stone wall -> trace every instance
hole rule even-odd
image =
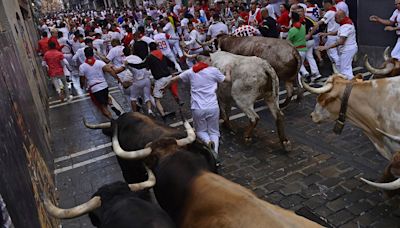
[[[50,148],[50,134],[48,126],[48,105],[46,86],[46,79],[38,64],[40,60],[36,57],[35,48],[31,45],[37,43],[37,35],[30,8],[30,2],[25,0],[0,0],[0,7],[0,66],[0,123],[3,128],[0,134],[0,194],[3,198],[12,221],[15,227],[57,227],[57,221],[49,217],[44,210],[40,197],[42,193],[54,199],[54,186],[52,173],[53,167],[53,158]]]

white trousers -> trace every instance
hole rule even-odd
[[[313,39],[308,41],[307,40],[306,47],[307,47],[306,58],[309,64],[311,72],[311,74],[319,75],[320,73],[316,62],[313,54],[314,54],[315,41]]]
[[[163,54],[174,63],[175,67],[175,68],[178,72],[182,72],[182,70],[179,64],[176,59],[174,54],[171,52],[170,51],[163,53]]]
[[[168,40],[169,43],[171,48],[175,55],[179,55],[177,56],[182,57],[183,55],[183,53],[179,45],[179,41],[177,40]]]
[[[306,75],[307,73],[308,75],[308,71],[307,71],[304,66],[304,62],[306,55],[306,51],[299,51],[299,53],[301,57],[301,65],[300,72],[298,74],[298,83],[303,89],[301,81],[301,77]]]
[[[332,48],[327,50],[327,51],[328,56],[333,64],[334,62],[338,70],[339,68],[340,70],[340,61],[337,48]],[[337,42],[337,36],[328,36],[326,41],[325,46],[329,46]]]
[[[396,59],[400,60],[400,36],[397,40],[397,42],[391,53],[391,56],[394,58],[398,58]]]
[[[347,77],[348,80],[350,80],[354,77],[352,67],[352,63],[354,55],[357,53],[358,49],[359,48],[355,47],[353,48],[348,50],[342,51],[341,50],[339,54],[340,64],[340,68],[338,68],[339,72]]]
[[[216,108],[212,109],[192,109],[192,112],[194,127],[195,128],[197,137],[204,142],[208,144],[211,140],[214,143],[215,147],[214,149],[216,153],[218,153],[219,143],[220,132],[219,131],[219,119],[220,113],[219,108]]]
[[[70,93],[66,79],[65,75],[60,75],[62,76],[51,77],[51,80],[58,94],[62,93],[61,92],[61,85],[62,84],[64,92],[65,92],[65,97],[68,99],[70,95]],[[61,80],[61,84],[60,81],[60,79]]]

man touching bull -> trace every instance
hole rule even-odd
[[[357,52],[358,48],[356,40],[356,32],[353,23],[349,17],[347,17],[344,11],[339,10],[335,16],[335,21],[340,24],[337,34],[339,38],[336,42],[330,45],[326,46],[322,46],[318,48],[321,51],[339,47],[338,48],[339,60],[340,65],[339,66],[339,72],[347,77],[348,80],[350,80],[354,77],[352,69],[352,61],[354,56]]]
[[[172,78],[171,83],[180,79],[184,82],[190,83],[191,87],[191,106],[194,126],[196,130],[196,136],[206,143],[218,153],[219,141],[220,134],[219,129],[219,107],[216,92],[219,83],[225,81],[231,82],[230,72],[228,69],[225,77],[221,72],[221,71],[205,62],[197,62],[191,69],[187,70],[179,75]]]

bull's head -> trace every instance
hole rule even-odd
[[[400,61],[390,56],[389,49],[391,47],[387,47],[384,52],[383,57],[384,55],[384,62],[382,67],[380,68],[374,68],[369,62],[368,57],[369,56],[365,55],[364,60],[365,67],[366,67],[368,71],[372,73],[375,79],[380,78],[391,77],[395,76],[400,75]]]
[[[48,213],[52,216],[61,219],[69,219],[81,216],[85,214],[89,213],[98,208],[101,207],[101,196],[94,196],[88,201],[82,204],[69,209],[62,209],[56,206],[45,196],[43,196],[44,205]],[[150,169],[146,167],[148,174],[148,180],[141,183],[129,184],[128,186],[131,191],[135,192],[149,188],[153,187],[156,181],[155,177],[153,173]],[[107,186],[103,186],[106,188],[113,185],[113,184]]]
[[[361,180],[372,186],[389,191],[387,192],[389,196],[393,196],[393,194],[400,193],[400,152],[396,152],[393,157],[391,161],[387,167],[386,167],[385,171],[381,180],[382,183],[378,183],[367,180],[363,178],[361,178]],[[378,131],[390,139],[396,142],[400,143],[400,137],[389,134],[379,129],[377,129]],[[397,190],[395,191],[393,193],[393,190]]]
[[[340,111],[341,101],[341,97],[343,93],[344,87],[345,89],[347,83],[351,83],[348,80],[344,79],[344,76],[337,74],[333,74],[325,83],[323,87],[317,88],[312,87],[305,82],[302,77],[302,84],[305,89],[312,93],[319,94],[317,98],[317,103],[314,110],[311,114],[311,119],[312,117],[313,122],[318,123],[325,121],[332,121],[337,119]]]
[[[137,160],[145,158],[152,154],[152,148],[150,147],[151,143],[150,143],[144,148],[139,150],[133,151],[126,151],[122,149],[119,143],[118,136],[118,131],[117,126],[115,127],[114,134],[112,140],[112,144],[114,152],[120,157],[124,159],[131,160]],[[185,120],[184,125],[184,126],[187,132],[187,137],[182,139],[177,139],[175,140],[176,146],[184,146],[189,144],[195,141],[196,137],[196,136],[193,129],[190,124],[186,121]]]

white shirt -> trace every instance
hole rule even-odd
[[[167,34],[163,33],[159,33],[153,36],[154,40],[157,44],[159,49],[161,50],[163,54],[167,54],[171,53],[171,49],[169,45],[168,38],[171,37]]]
[[[95,33],[102,34],[102,28],[100,27],[96,27],[94,30]]]
[[[63,33],[63,38],[67,38],[68,39],[69,32],[68,28],[64,27],[60,28],[58,30]]]
[[[73,39],[69,42],[71,42],[73,52],[75,53],[81,48],[85,45],[78,40],[75,42]]]
[[[92,93],[93,93],[97,92],[106,88],[108,88],[108,85],[105,79],[103,69],[103,67],[107,64],[100,60],[96,60],[96,61],[92,66],[86,63],[83,63],[79,68],[80,75],[86,77],[87,81],[87,85],[90,89]]]
[[[340,25],[335,21],[335,16],[336,12],[331,10],[330,10],[326,12],[324,16],[321,20],[326,24],[327,24],[327,32],[337,31]]]
[[[318,21],[320,16],[319,15],[319,9],[317,5],[313,5],[315,6],[311,6],[307,7],[305,14],[305,16],[309,17],[310,18],[315,21]]]
[[[356,35],[356,33],[354,25],[350,24],[343,24],[345,25],[341,25],[338,30],[338,36],[341,37],[345,37],[347,38],[344,44],[344,45],[339,46],[339,51],[341,52],[354,49],[355,48],[357,48]]]
[[[336,10],[340,10],[345,12],[346,16],[349,16],[349,9],[347,4],[343,1],[342,1],[338,3],[337,3],[335,7],[338,9]]]
[[[110,31],[108,34],[111,36],[111,40],[116,39],[120,40],[121,42],[122,38],[122,37],[121,33],[117,32]]]
[[[141,80],[147,77],[149,77],[149,72],[145,69],[137,69],[128,65],[127,68],[132,73],[133,81],[133,82]],[[131,55],[126,57],[126,61],[129,63],[136,64],[142,63],[143,60],[139,57],[135,55]]]
[[[119,46],[114,47],[111,49],[106,57],[112,62],[112,64],[116,66],[116,67],[120,67],[124,65],[125,57],[123,52],[124,46],[119,45]],[[123,77],[123,74],[119,73],[118,76]]]
[[[88,46],[85,45],[79,49],[75,52],[75,54],[72,59],[74,61],[78,62],[78,64],[83,64],[85,62],[86,58],[84,53],[84,49]]]
[[[223,82],[225,80],[225,76],[215,67],[208,67],[196,73],[193,70],[193,68],[185,71],[179,75],[180,79],[185,82],[189,82],[191,86],[191,109],[214,109],[219,107],[216,92],[219,82]]]
[[[173,7],[173,11],[175,15],[179,15],[179,10],[180,12],[181,6],[178,4],[177,4]]]
[[[143,36],[139,39],[147,43],[148,44],[153,43],[151,42],[155,42],[156,41],[151,38],[147,36]]]
[[[393,13],[389,20],[396,23],[398,28],[400,27],[400,12],[397,8]],[[398,35],[400,35],[400,30],[397,30],[396,33]]]
[[[163,31],[168,34],[172,37],[177,38],[177,36],[175,32],[174,28],[170,22],[169,22],[163,27]],[[155,37],[154,35],[153,39]]]
[[[105,40],[101,39],[96,39],[94,40],[93,41],[93,47],[99,52],[104,55],[106,55],[106,48],[104,44],[105,42]]]
[[[189,41],[185,41],[185,43],[189,48],[191,50],[197,50],[201,48],[202,46],[196,41],[200,41],[200,34],[197,30],[193,29],[189,34]]]
[[[255,24],[255,25],[259,23],[258,22],[256,18],[258,13],[259,13],[260,9],[261,8],[256,8],[255,12],[253,14],[251,9],[249,12],[248,24],[250,25]],[[269,16],[271,16],[270,14]]]
[[[208,30],[207,35],[211,36],[211,38],[216,38],[218,35],[223,34],[228,34],[228,29],[227,25],[221,22],[216,22],[218,23],[212,23],[214,24],[210,25]]]
[[[266,8],[268,11],[268,15],[274,19],[275,20],[277,19],[275,13],[274,6],[271,4],[270,4],[266,6]]]

